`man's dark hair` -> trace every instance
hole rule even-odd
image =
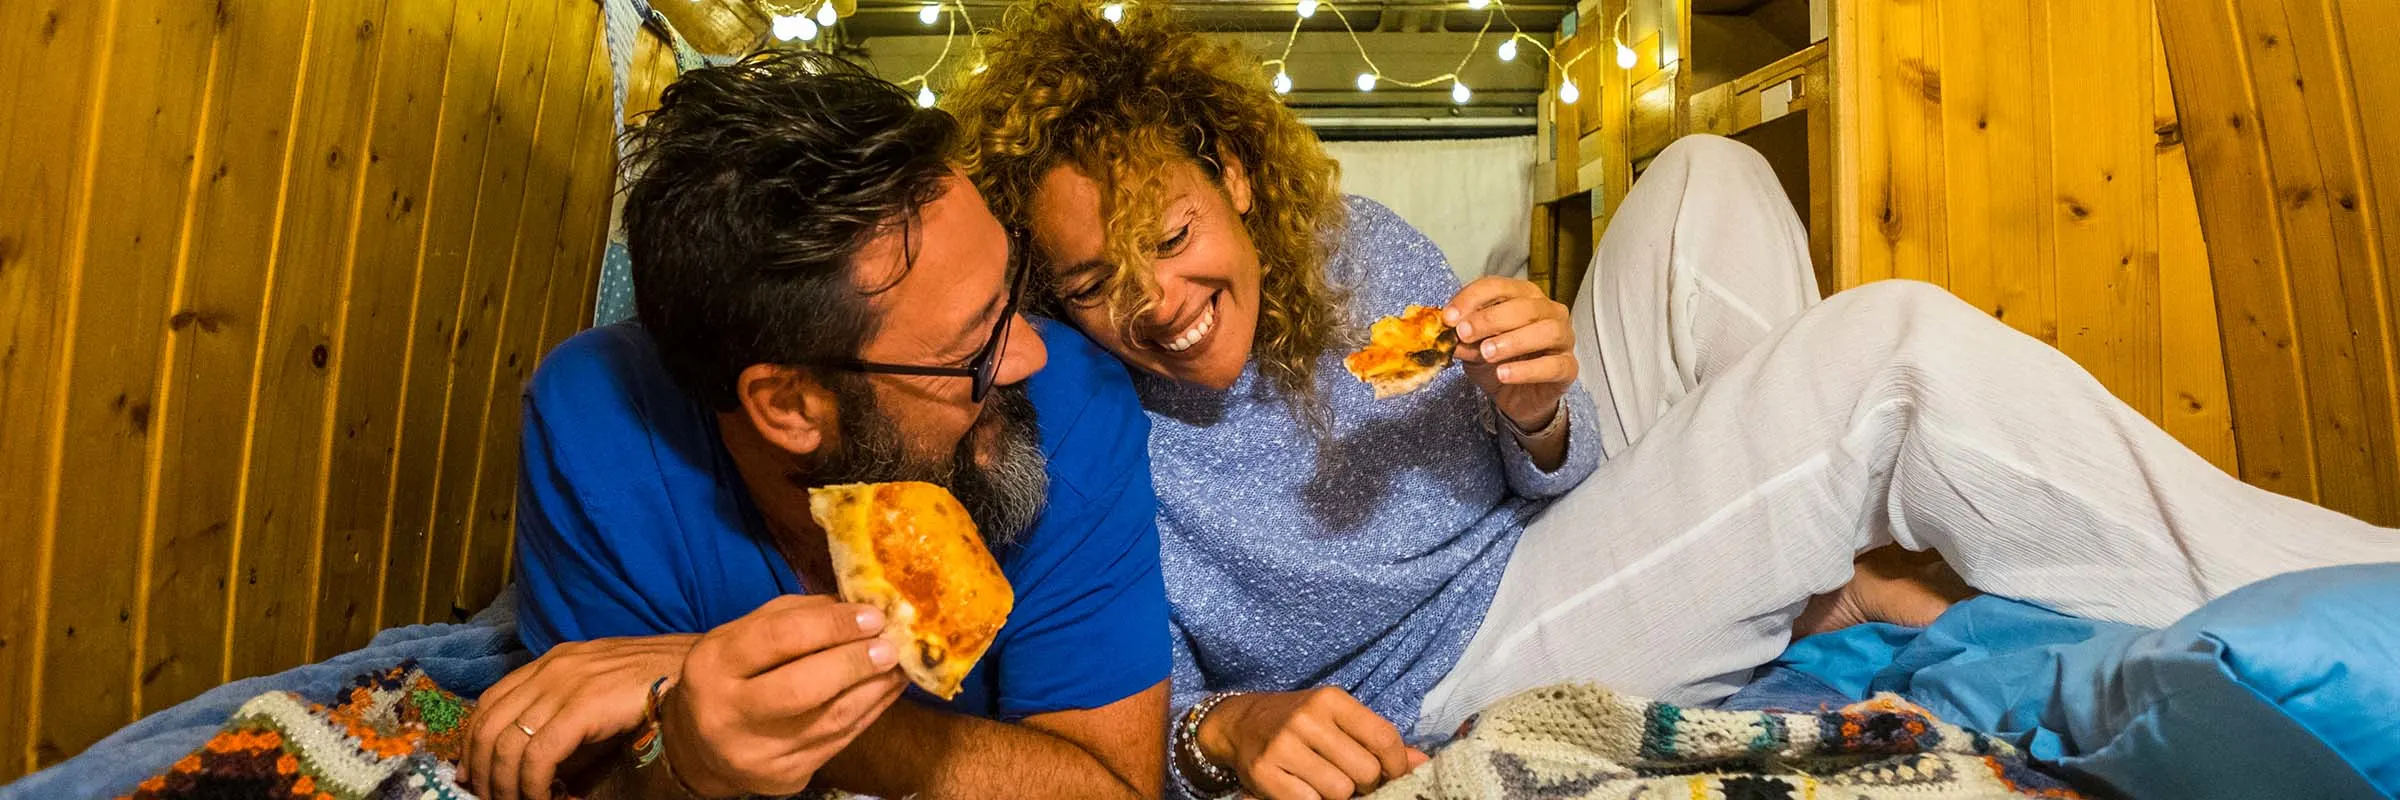
[[[954,123],[945,112],[920,108],[900,88],[836,57],[801,51],[768,51],[727,66],[688,72],[664,91],[660,106],[628,135],[628,149],[640,175],[630,187],[624,211],[639,320],[657,343],[664,364],[685,391],[723,411],[739,407],[735,384],[741,371],[754,364],[806,364],[854,356],[876,321],[850,274],[854,255],[882,232],[910,227],[922,207],[937,198],[950,171],[948,155]]]

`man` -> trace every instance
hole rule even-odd
[[[1023,253],[947,159],[951,119],[836,58],[775,52],[683,76],[633,138],[641,170],[624,207],[641,323],[588,330],[552,352],[528,388],[518,534],[522,639],[542,657],[485,693],[471,735],[468,779],[488,797],[546,799],[569,759],[612,761],[610,785],[643,797],[781,795],[816,786],[883,796],[1157,797],[1162,789],[1168,643],[1143,419],[1122,367],[1063,326],[1037,332],[1015,311],[1027,271]],[[808,486],[921,479],[947,485],[975,517],[1018,596],[1008,623],[955,701],[908,696],[874,609],[837,603],[825,536],[808,514]],[[641,768],[622,741],[657,720],[664,762]]]

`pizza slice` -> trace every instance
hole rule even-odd
[[[1401,314],[1379,320],[1372,325],[1368,345],[1345,358],[1344,365],[1350,373],[1373,388],[1377,399],[1386,399],[1412,393],[1427,386],[1441,370],[1450,365],[1458,341],[1454,330],[1442,320],[1442,308],[1409,304]]]
[[[877,606],[887,615],[884,637],[897,646],[900,667],[915,685],[945,700],[954,697],[971,669],[987,650],[1013,608],[1013,591],[983,541],[967,510],[944,488],[927,482],[832,485],[810,490],[811,514],[828,535],[831,560],[843,601]]]

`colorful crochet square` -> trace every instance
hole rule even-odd
[[[1735,712],[1680,707],[1614,694],[1597,686],[1570,684],[1534,690],[1509,698],[1479,714],[1470,732],[1441,750],[1432,762],[1377,792],[1373,797],[1431,800],[1626,800],[1663,797],[1756,800],[1841,797],[1850,800],[2006,800],[2017,798],[2080,798],[2070,786],[2036,770],[2006,743],[1941,722],[1924,710],[1888,694],[1838,710],[1814,714]]]
[[[411,663],[389,669],[359,676],[333,705],[315,705],[292,693],[266,693],[244,704],[213,739],[160,775],[141,783],[129,797],[142,800],[217,798],[298,798],[302,800],[465,800],[473,796],[455,783],[455,760],[464,753],[467,716],[473,704],[441,688]]]

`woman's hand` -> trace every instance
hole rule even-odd
[[[677,675],[700,635],[679,634],[615,638],[559,644],[531,663],[512,672],[482,695],[470,725],[469,750],[462,770],[479,794],[499,800],[548,800],[559,766],[581,749],[633,731],[642,723],[650,686],[660,677]]]
[[[1444,320],[1455,328],[1460,344],[1453,355],[1463,362],[1468,375],[1521,431],[1539,431],[1550,425],[1561,399],[1578,374],[1568,307],[1548,298],[1534,283],[1495,276],[1482,278],[1464,287],[1445,307]]]
[[[1272,800],[1341,800],[1368,793],[1387,781],[1398,778],[1428,760],[1426,755],[1405,745],[1397,728],[1338,688],[1322,687],[1305,691],[1240,695],[1224,699],[1202,722],[1198,737],[1203,754],[1212,762],[1233,767],[1246,795]]]

